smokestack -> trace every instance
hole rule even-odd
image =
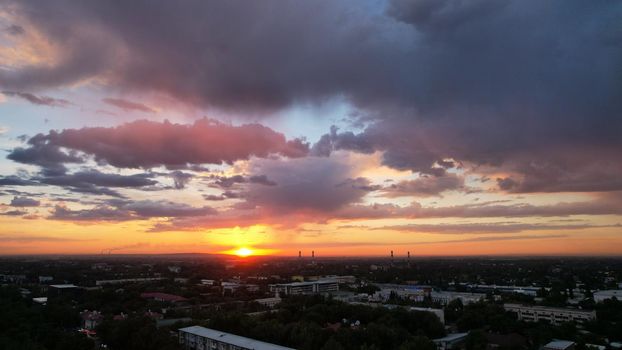
[[[312,251],[312,258],[314,258],[314,251]]]
[[[393,259],[394,255],[393,249],[392,251],[391,249],[390,256],[391,254],[391,259]]]
[[[301,258],[302,258],[302,254],[300,250],[298,253],[298,257]]]

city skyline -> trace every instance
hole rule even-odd
[[[346,256],[405,256],[534,255],[622,255],[622,3],[569,1],[424,1],[388,0],[299,2],[191,1],[181,4],[155,1],[101,2],[0,0],[0,255],[43,254],[151,254],[192,253],[297,256],[301,249],[307,257]]]

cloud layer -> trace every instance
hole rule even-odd
[[[259,124],[249,124],[234,126],[208,119],[202,119],[188,125],[176,124],[166,121],[162,123],[143,120],[139,120],[111,128],[99,127],[87,127],[80,129],[68,129],[36,135],[29,140],[30,148],[15,148],[7,158],[23,163],[39,165],[45,168],[57,169],[62,167],[62,163],[84,161],[75,152],[80,152],[93,157],[96,161],[122,168],[147,168],[160,166],[173,167],[207,163],[215,164],[230,163],[240,160],[247,160],[251,157],[267,157],[271,155],[281,155],[287,157],[299,157],[307,155],[308,147],[301,139],[287,140],[284,135]],[[69,154],[61,151],[60,147],[70,150]]]

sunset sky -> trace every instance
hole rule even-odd
[[[622,1],[482,0],[156,1],[59,1],[0,0],[0,254],[47,254],[218,253],[249,249],[254,254],[297,255],[315,250],[317,256],[382,255],[459,255],[622,255]]]

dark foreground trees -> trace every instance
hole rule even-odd
[[[16,287],[0,287],[0,350],[91,350],[94,346],[93,341],[78,333],[77,329],[79,322],[78,312],[63,300],[53,301],[45,307],[38,305],[33,305],[32,302],[23,298]]]
[[[369,306],[348,304],[318,296],[298,296],[285,299],[277,312],[265,314],[257,319],[240,314],[216,314],[205,326],[253,338],[284,345],[303,350],[310,349],[435,349],[430,339],[444,336],[444,328],[436,316],[425,312],[411,312],[401,308],[389,309],[382,307],[374,308]]]

